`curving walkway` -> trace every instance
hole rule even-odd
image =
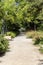
[[[38,65],[40,59],[39,58],[39,53],[37,49],[32,43],[33,43],[32,40],[33,39],[26,39],[26,37],[24,36],[17,36],[17,37],[12,40],[14,41],[10,41],[9,45],[10,43],[10,50],[9,48],[10,51],[6,53],[6,55],[2,57],[0,57],[0,65]]]

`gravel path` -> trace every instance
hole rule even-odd
[[[36,47],[32,44],[32,42],[33,44],[32,39],[26,39],[26,37],[24,36],[17,36],[17,37],[12,40],[14,41],[10,41],[10,50],[9,48],[10,51],[6,53],[6,55],[2,57],[0,57],[0,65],[40,65],[38,64],[40,59],[39,58],[39,52],[38,52]]]

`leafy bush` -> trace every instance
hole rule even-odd
[[[37,44],[42,44],[43,46],[43,37],[41,37],[40,35],[36,37],[35,40],[35,44],[34,42],[35,46]]]
[[[11,38],[14,38],[16,35],[16,33],[11,33]]]
[[[43,44],[43,38],[38,36],[35,38],[35,44],[34,42],[35,45],[39,44]]]
[[[11,36],[11,38],[13,38],[17,35],[16,34],[15,32],[7,32],[6,34],[7,36]]]
[[[35,38],[35,42],[34,45],[41,43],[40,42],[40,38],[38,36]]]
[[[0,54],[1,54],[5,53],[8,49],[9,43],[8,45],[8,40],[6,40],[1,34],[0,36]]]

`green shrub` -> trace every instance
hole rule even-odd
[[[11,38],[14,38],[16,35],[16,33],[11,33]]]
[[[13,38],[17,35],[16,34],[15,32],[7,32],[6,34],[7,36],[11,36],[11,38]]]
[[[40,43],[40,38],[38,36],[35,38],[35,42],[34,45],[36,45]]]
[[[42,44],[43,46],[43,37],[37,36],[35,39],[35,44]]]
[[[43,47],[40,47],[39,51],[42,53],[43,53]]]
[[[1,54],[5,53],[8,49],[9,43],[8,45],[8,40],[4,39],[4,38],[1,34],[0,37],[0,54]]]

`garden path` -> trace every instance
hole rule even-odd
[[[14,38],[12,41],[9,42],[10,49],[9,49],[10,51],[5,54],[5,56],[2,57],[0,57],[0,65],[39,65],[38,63],[39,63],[39,61],[43,61],[43,60],[40,60],[40,55],[36,47],[33,45],[33,42],[32,39],[27,39],[26,36],[23,35],[23,36],[20,35]],[[41,64],[40,65],[41,65]]]

